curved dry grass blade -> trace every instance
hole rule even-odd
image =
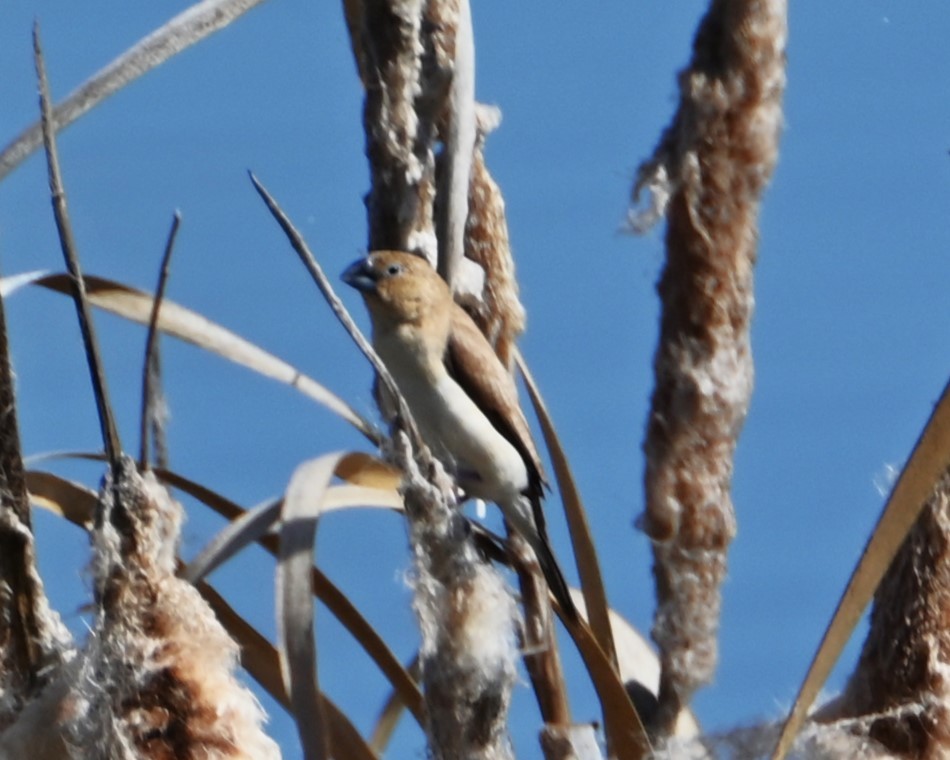
[[[401,484],[402,474],[398,469],[374,456],[360,452],[352,452],[337,465],[335,474],[340,478],[352,484],[381,489],[396,491]]]
[[[192,584],[198,583],[248,545],[260,540],[279,519],[283,500],[276,500],[254,507],[232,521],[209,542],[196,558],[189,563],[180,575]]]
[[[938,480],[950,462],[950,383],[948,383],[917,442],[894,487],[827,628],[782,730],[772,756],[773,760],[781,760],[787,755],[809,709],[833,667],[897,551],[915,522]]]
[[[242,665],[261,686],[279,703],[286,709],[290,710],[290,702],[281,677],[277,650],[265,638],[230,607],[227,603],[209,584],[202,582],[197,585],[197,589],[215,613],[217,618],[240,647]],[[346,717],[325,695],[320,694],[321,700],[328,719],[328,728],[333,746],[341,758],[352,758],[356,760],[377,760],[377,756]]]
[[[87,298],[80,265],[68,213],[65,190],[62,181],[52,119],[50,95],[39,35],[39,25],[35,22],[33,33],[34,59],[40,93],[41,125],[48,169],[48,176],[55,221],[64,258],[69,275],[70,289],[75,305],[92,383],[105,450],[110,464],[116,470],[122,449],[109,400],[106,382]]]
[[[305,375],[296,368],[227,329],[196,313],[169,300],[164,300],[157,324],[161,331],[209,351],[267,377],[295,388],[308,397],[326,407],[352,425],[376,446],[383,438],[373,425],[354,410],[344,401],[313,379]],[[89,300],[93,305],[134,322],[147,325],[151,314],[153,299],[147,293],[107,279],[88,275],[84,278]],[[66,275],[54,274],[37,279],[35,284],[60,293],[69,293],[69,280]]]
[[[23,273],[16,275],[10,275],[0,278],[0,297],[6,298],[27,285],[33,284],[38,280],[50,273],[49,270],[35,270],[35,271]]]
[[[357,508],[364,509],[381,509],[397,511],[403,511],[403,502],[401,496],[395,491],[372,487],[367,487],[347,484],[343,485],[332,486],[325,492],[323,509],[326,513]]]
[[[52,110],[52,118],[56,131],[60,131],[117,91],[178,53],[228,25],[264,0],[205,0],[190,7],[144,38],[85,82]],[[33,123],[0,152],[0,181],[6,176],[42,144],[40,123]]]
[[[582,501],[567,458],[543,399],[522,355],[515,349],[514,358],[523,378],[533,407],[538,418],[554,470],[568,525],[590,625],[600,646],[617,669],[617,657],[610,623],[608,603],[596,551]]]
[[[324,708],[329,722],[329,727],[334,748],[339,753],[339,757],[357,760],[378,760],[378,756],[366,742],[352,723],[336,705],[324,695],[322,695]]]
[[[218,620],[240,647],[241,664],[258,683],[272,698],[290,712],[290,702],[281,677],[277,651],[270,642],[233,609],[211,585],[203,580],[194,585],[201,595],[213,610]]]
[[[329,698],[321,694],[322,703],[329,725],[328,726],[333,747],[337,757],[355,760],[378,760],[378,755],[374,753],[352,723],[346,716]]]
[[[91,529],[98,500],[96,492],[83,485],[44,471],[28,470],[25,474],[27,488],[33,502],[63,517],[86,530]]]
[[[605,730],[612,740],[611,751],[619,760],[641,760],[652,755],[652,749],[644,726],[612,662],[604,652],[590,630],[583,622],[562,618],[583,659],[601,704]]]
[[[389,696],[379,714],[370,739],[370,747],[380,756],[385,753],[397,725],[405,710],[405,704],[399,693],[394,690]],[[417,682],[421,677],[420,660],[417,653],[410,664],[406,666],[406,670]]]
[[[188,566],[183,577],[193,583],[203,578],[251,543],[260,541],[280,518],[283,500],[275,500],[249,510],[221,530]],[[376,508],[402,510],[402,501],[398,494],[392,491],[350,485],[330,486],[324,494],[324,512],[356,508]]]
[[[314,566],[312,570],[312,583],[315,595],[350,633],[382,672],[421,728],[425,731],[426,723],[426,713],[424,699],[416,681],[412,678],[392,652],[386,643],[353,605],[342,591]]]
[[[243,508],[212,490],[173,471],[163,468],[155,468],[154,473],[163,482],[184,492],[208,506],[227,519],[233,520],[238,518],[246,512]],[[91,461],[104,461],[104,454],[93,452],[62,451],[33,455],[27,459],[27,464],[32,465],[54,459],[75,459]]]
[[[144,471],[148,465],[149,431],[150,423],[156,439],[157,463],[161,466],[166,465],[164,438],[161,432],[164,426],[160,421],[160,415],[156,407],[160,402],[160,388],[161,378],[158,345],[158,317],[164,297],[170,268],[170,260],[181,221],[181,214],[176,209],[161,261],[158,282],[148,323],[143,370],[140,428],[140,446],[139,469]]]
[[[349,452],[341,459],[336,468],[334,475],[351,483],[353,487],[337,486],[330,489],[331,495],[327,503],[327,509],[336,509],[361,506],[372,508],[380,508],[403,511],[402,499],[397,490],[399,483],[390,479],[391,468],[380,460],[361,452]],[[210,489],[166,468],[156,468],[155,473],[157,477],[204,503],[229,520],[237,519],[246,512],[243,508]],[[74,453],[57,455],[96,459],[96,455]]]
[[[319,697],[311,577],[312,557],[315,550],[316,523],[323,510],[323,499],[338,461],[345,455],[341,452],[302,463],[293,473],[284,498],[275,584],[279,654],[282,674],[289,694],[305,756],[309,760],[329,760],[331,753],[325,715]]]

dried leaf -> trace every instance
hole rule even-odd
[[[660,665],[657,654],[645,637],[631,623],[612,608],[609,612],[612,630],[617,652],[619,672],[622,681],[628,688],[632,680],[640,684],[655,696],[659,687]],[[699,736],[701,730],[695,716],[689,708],[684,708],[677,718],[673,735],[679,739]],[[646,723],[647,718],[638,711],[642,722]]]
[[[162,304],[157,326],[161,331],[209,351],[267,377],[289,385],[332,411],[352,425],[376,446],[380,443],[380,435],[373,425],[332,392],[294,367],[243,338],[197,313],[166,299]],[[147,325],[151,316],[153,297],[147,293],[107,279],[86,275],[84,279],[89,300],[93,305],[139,324]],[[57,292],[69,294],[70,288],[68,275],[55,274],[36,279],[36,284]]]
[[[267,502],[251,509],[232,521],[210,541],[194,560],[190,562],[182,573],[182,577],[194,584],[202,580],[209,575],[219,566],[250,544],[260,540],[279,519],[282,506],[281,500]]]
[[[173,56],[229,24],[244,13],[259,4],[263,0],[204,0],[184,10],[158,29],[149,34],[81,85],[52,110],[56,131],[60,131],[105,99]],[[0,179],[6,176],[41,145],[41,132],[39,123],[33,123],[0,152]]]
[[[515,360],[521,373],[540,424],[552,463],[565,511],[590,624],[599,645],[616,669],[617,659],[608,612],[609,608],[595,547],[583,504],[567,458],[540,392],[521,354],[515,350]]]
[[[26,480],[31,499],[36,504],[64,517],[71,522],[87,530],[91,528],[98,499],[96,492],[83,485],[48,472],[30,470],[25,473]]]
[[[193,583],[207,576],[215,569],[250,544],[261,540],[281,517],[282,500],[273,500],[247,511],[219,532],[186,569],[184,577]],[[402,500],[396,492],[350,485],[329,487],[325,493],[323,506],[325,512],[356,508],[377,508],[402,510]]]
[[[563,620],[583,659],[601,704],[605,729],[612,741],[611,750],[618,760],[641,760],[652,755],[652,749],[644,726],[613,664],[601,648],[585,623],[564,618]]]
[[[938,480],[950,462],[950,383],[948,383],[895,484],[876,526],[864,550],[822,639],[779,737],[772,759],[781,760],[787,755],[809,709],[841,653],[896,553],[914,524]]]
[[[11,275],[0,278],[0,297],[6,298],[26,286],[32,284],[50,274],[49,270],[34,270],[34,271],[23,273],[16,275]]]
[[[384,462],[377,457],[359,452],[352,452],[338,464],[335,472],[336,476],[353,484],[379,489],[397,490],[401,484],[402,476],[398,469]]]
[[[383,755],[405,709],[405,703],[398,691],[393,691],[387,699],[378,717],[371,736],[370,745],[377,754]],[[418,653],[406,668],[406,672],[410,674],[417,681],[422,675]]]
[[[331,754],[325,718],[319,694],[313,618],[314,614],[311,581],[312,556],[315,550],[316,523],[323,510],[323,499],[337,464],[344,455],[341,451],[308,461],[298,466],[290,480],[284,499],[275,586],[278,630],[278,649],[283,677],[291,702],[305,756],[317,760],[328,760]]]

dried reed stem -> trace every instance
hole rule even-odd
[[[40,93],[41,125],[48,166],[48,177],[52,203],[59,238],[67,270],[70,276],[73,296],[92,383],[105,450],[108,460],[114,466],[122,450],[109,399],[106,381],[80,264],[68,212],[66,195],[62,180],[55,138],[51,100],[37,22],[33,30],[34,58]]]
[[[164,299],[170,268],[170,262],[181,221],[181,214],[177,211],[173,214],[173,219],[161,260],[158,279],[147,331],[143,373],[140,424],[140,445],[139,468],[144,471],[149,465],[149,447],[150,431],[155,440],[156,456],[156,464],[163,469],[167,467],[167,449],[164,436],[165,404],[161,388],[161,366],[157,325],[162,303]]]

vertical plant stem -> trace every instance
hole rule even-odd
[[[54,133],[55,129],[52,118],[51,100],[40,41],[39,26],[37,22],[33,32],[35,64],[39,85],[42,130],[47,159],[49,183],[55,220],[66,265],[73,287],[74,300],[90,373],[106,455],[112,467],[116,467],[122,449],[112,413],[99,349],[94,330],[84,282],[69,218],[65,191],[62,180]]]
[[[411,548],[415,556],[415,605],[422,635],[421,659],[428,717],[429,750],[434,758],[511,758],[507,729],[508,707],[515,676],[515,656],[512,603],[500,576],[478,557],[455,502],[452,486],[425,447],[409,446],[398,417],[392,426],[393,456],[405,475],[404,490]],[[444,118],[447,94],[452,87],[460,10],[456,0],[365,0],[357,14],[349,3],[347,16],[366,93],[363,117],[371,184],[366,200],[369,249],[396,249],[421,253],[435,266],[442,247],[435,230],[435,146],[438,124]],[[460,189],[468,190],[466,177]]]

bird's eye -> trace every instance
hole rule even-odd
[[[401,265],[393,263],[388,266],[386,271],[389,276],[393,276],[399,274],[402,270]]]

